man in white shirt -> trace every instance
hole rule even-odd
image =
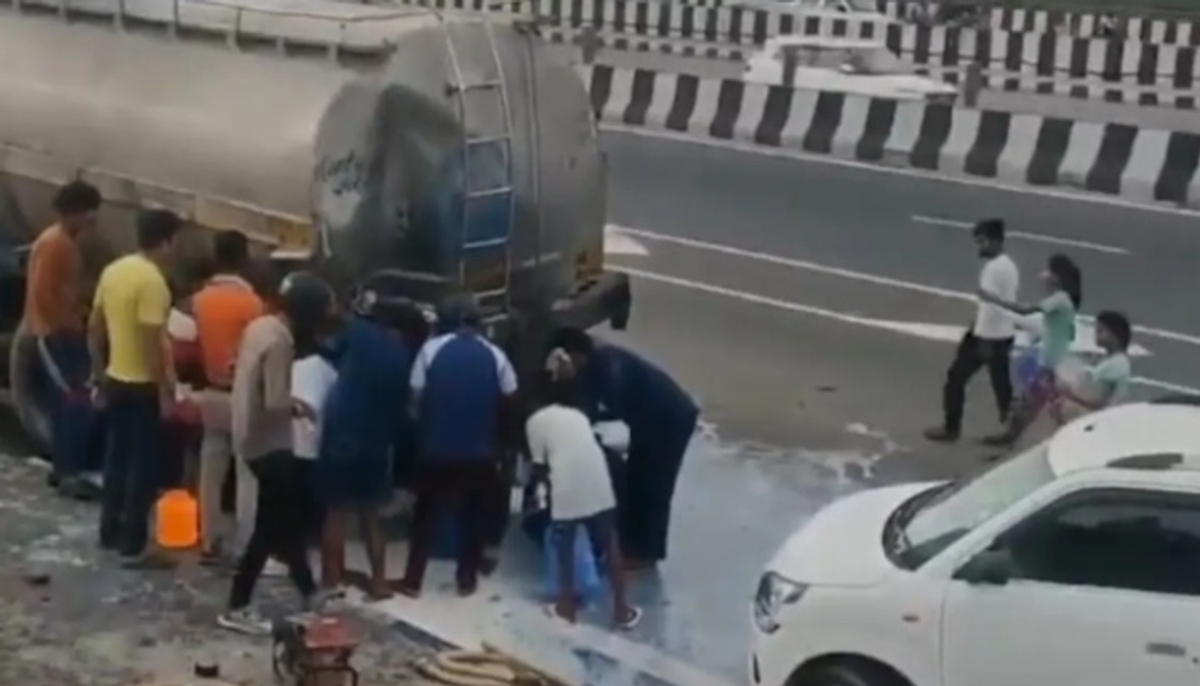
[[[312,467],[318,457],[321,431],[321,419],[326,399],[337,378],[337,372],[325,358],[318,354],[311,354],[294,362],[292,367],[291,386],[292,397],[297,406],[296,416],[293,420],[293,453],[298,460],[304,494],[305,531],[312,536],[318,536],[323,518],[320,503],[313,485]]]
[[[1006,421],[1013,394],[1009,363],[1016,330],[1016,319],[1005,308],[980,300],[974,320],[959,344],[954,359],[947,372],[943,392],[943,425],[925,431],[926,439],[941,442],[954,442],[960,437],[966,387],[972,377],[983,367],[987,366],[1002,425]],[[979,255],[984,260],[979,279],[979,289],[1004,302],[1016,302],[1019,288],[1019,271],[1015,263],[1004,251],[1005,225],[1001,219],[989,219],[978,222],[973,231]]]
[[[551,521],[550,539],[557,556],[559,598],[551,611],[557,616],[573,623],[577,618],[578,602],[575,587],[574,559],[575,539],[579,528],[585,529],[594,546],[604,551],[613,595],[613,623],[618,629],[632,629],[641,617],[641,610],[627,603],[625,569],[615,526],[616,504],[605,456],[596,438],[587,415],[566,403],[568,389],[556,383],[549,393],[549,402],[531,415],[526,424],[526,435],[532,462],[549,484]]]

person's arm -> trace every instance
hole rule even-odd
[[[428,369],[430,362],[431,339],[420,348],[410,371],[409,388],[410,392],[409,403],[410,416],[417,417],[419,412],[421,397],[426,385]]]
[[[103,378],[107,357],[107,350],[108,346],[103,294],[103,278],[97,286],[94,302],[89,316],[87,338],[91,368],[90,381],[93,387],[99,387]]]
[[[291,346],[286,340],[278,339],[268,346],[261,361],[263,400],[264,409],[272,412],[296,409],[291,392],[291,377],[293,361]]]
[[[153,381],[159,389],[160,409],[165,412],[174,399],[173,374],[169,368],[169,357],[166,353],[167,330],[166,325],[171,304],[171,294],[165,282],[161,277],[155,281],[148,280],[141,286],[136,299],[136,313],[142,350],[147,357],[146,361]]]
[[[30,256],[27,283],[34,309],[39,313],[44,321],[52,321],[53,314],[61,309],[75,294],[68,295],[69,282],[68,265],[69,255],[65,254],[61,243],[45,242],[38,247],[38,254]]]
[[[1000,307],[1004,309],[1019,315],[1028,315],[1043,312],[1041,305],[1027,304],[1010,301],[1005,300],[981,288],[977,293],[978,298],[983,302]]]

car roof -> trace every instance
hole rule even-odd
[[[1193,399],[1186,401],[1140,402],[1113,407],[1085,416],[1060,429],[1049,441],[1048,458],[1051,468],[1058,477],[1077,471],[1100,468],[1181,469],[1200,469],[1200,403]]]

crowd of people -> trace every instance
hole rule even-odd
[[[1072,367],[1071,347],[1076,335],[1076,324],[1083,297],[1082,270],[1065,254],[1051,254],[1041,274],[1041,298],[1033,303],[1019,303],[1020,269],[1005,250],[1005,223],[997,218],[979,222],[972,231],[979,256],[983,261],[979,277],[977,313],[958,345],[943,386],[943,423],[924,432],[927,439],[939,442],[957,442],[961,434],[966,387],[974,374],[987,367],[1002,430],[980,440],[988,446],[1011,447],[1044,412],[1057,427],[1085,413],[1119,402],[1128,390],[1133,367],[1128,353],[1133,329],[1127,316],[1115,310],[1103,310],[1095,316],[1095,346],[1101,351],[1097,360],[1077,374]],[[1036,343],[1018,358],[1015,376],[1011,366],[1016,335],[1022,327]]]
[[[258,635],[271,629],[252,604],[253,590],[263,573],[287,573],[309,609],[323,605],[358,580],[372,600],[398,593],[419,598],[441,519],[452,515],[458,523],[456,588],[463,597],[475,593],[480,575],[491,573],[506,528],[516,456],[530,456],[534,477],[549,487],[550,534],[561,580],[551,614],[573,621],[578,611],[571,554],[576,536],[585,531],[610,571],[615,627],[632,628],[641,615],[625,598],[626,572],[650,567],[666,557],[672,497],[686,449],[698,421],[697,405],[664,371],[628,350],[596,341],[578,328],[558,330],[546,350],[546,364],[524,389],[507,354],[483,335],[484,316],[470,296],[450,297],[434,316],[408,300],[363,289],[344,311],[330,285],[314,272],[294,272],[271,285],[253,278],[249,239],[235,230],[212,232],[211,264],[191,285],[172,282],[175,242],[184,222],[167,210],[142,210],[136,217],[137,250],[106,264],[91,293],[82,266],[80,238],[96,227],[102,196],[86,182],[72,181],[58,190],[53,201],[58,220],[34,241],[28,263],[25,323],[37,346],[42,379],[39,401],[50,419],[51,485],[66,497],[100,500],[99,544],[129,569],[171,569],[179,559],[158,549],[149,533],[154,505],[163,489],[188,488],[198,495],[201,563],[233,571],[227,606],[217,621],[228,628]],[[414,493],[408,557],[402,578],[389,579],[382,511],[399,487]],[[351,522],[361,524],[370,570],[361,581],[345,567],[346,533]],[[600,445],[593,428],[601,421],[617,421],[629,430],[619,470]],[[84,478],[98,426],[104,437],[100,487]],[[310,565],[309,549],[319,548],[320,579]]]

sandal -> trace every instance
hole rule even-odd
[[[630,606],[626,615],[614,622],[615,627],[623,631],[628,631],[634,629],[638,624],[642,618],[643,612],[641,608],[636,606]]]

